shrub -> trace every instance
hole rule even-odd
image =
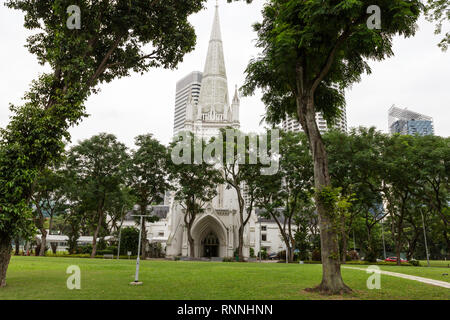
[[[123,255],[127,255],[127,252],[130,251],[132,252],[132,255],[137,255],[139,235],[139,230],[133,227],[124,227],[126,228],[122,228],[121,235],[121,239],[120,254]]]
[[[93,249],[92,245],[90,244],[83,246],[79,246],[76,251],[77,254],[91,254]]]
[[[264,247],[258,254],[258,258],[260,254],[261,255],[261,259],[267,259],[267,251]]]
[[[365,261],[372,262],[376,262],[377,260],[377,255],[375,251],[373,250],[368,250],[368,252],[367,252],[365,257]]]
[[[357,251],[355,250],[351,250],[347,252],[347,261],[354,261],[359,260],[359,255]]]
[[[408,262],[413,266],[420,266],[420,262],[418,260],[412,259]]]
[[[253,257],[251,258],[255,257],[255,252],[254,248],[250,248],[250,257]]]
[[[224,257],[223,260],[223,262],[233,262],[234,260],[234,258],[232,257]]]

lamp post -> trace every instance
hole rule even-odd
[[[138,253],[136,263],[135,279],[133,283],[132,281],[130,284],[135,285],[141,285],[142,283],[143,282],[139,282],[139,275],[140,257],[141,240],[142,234],[142,227],[143,219],[144,215],[131,215],[135,217],[140,217],[140,227],[139,232],[138,249]]]

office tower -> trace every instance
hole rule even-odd
[[[427,135],[434,135],[434,128],[433,121],[432,117],[421,114],[407,109],[408,108],[403,109],[393,106],[388,110],[388,120],[389,132],[392,134],[397,133],[405,135],[413,135],[417,134],[422,136]]]
[[[291,117],[287,117],[287,119],[282,121],[282,129],[286,131],[298,132],[302,132],[303,130],[299,122],[295,119]],[[347,132],[347,124],[346,109],[347,108],[343,107],[341,116],[335,121],[334,127],[339,129],[344,132]],[[325,120],[320,112],[316,112],[316,121],[320,132],[323,133],[329,129],[327,125],[327,121]]]
[[[177,82],[176,87],[175,109],[174,116],[174,127],[173,131],[174,135],[178,133],[178,131],[184,128],[186,119],[186,109],[188,98],[192,97],[193,102],[198,103],[199,98],[202,79],[202,72],[194,71],[189,74]]]

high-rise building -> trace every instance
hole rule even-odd
[[[291,117],[287,117],[286,119],[282,121],[282,129],[286,131],[299,132],[304,132],[299,122],[295,119]],[[335,122],[334,127],[344,132],[347,132],[347,123],[346,110],[345,105],[342,109],[341,115]],[[320,132],[322,133],[326,132],[329,128],[327,122],[323,117],[322,113],[318,112],[316,114],[316,121]]]
[[[417,134],[422,136],[427,135],[434,135],[434,126],[432,117],[421,114],[407,109],[408,108],[403,109],[393,106],[388,110],[388,120],[389,132],[392,134],[397,133],[405,135],[413,135]]]
[[[174,125],[173,132],[175,136],[180,130],[184,128],[186,119],[186,108],[189,97],[192,97],[193,102],[197,104],[199,99],[202,79],[202,72],[194,71],[189,74],[177,82],[176,87],[175,107],[174,118]]]

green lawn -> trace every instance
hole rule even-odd
[[[450,259],[449,261],[445,260],[430,260],[430,267],[444,267],[449,268],[450,264]],[[425,260],[420,260],[420,265],[423,266],[427,266],[427,261]]]
[[[135,262],[131,260],[117,260],[34,257],[12,257],[7,279],[7,287],[0,289],[0,299],[225,299],[383,299],[450,299],[450,290],[409,280],[381,275],[381,290],[367,290],[366,281],[369,275],[365,271],[343,269],[342,273],[345,281],[354,291],[351,295],[326,297],[305,292],[304,289],[319,284],[321,277],[321,265],[293,264],[242,263],[161,261],[142,261],[140,279],[144,282],[143,286],[130,286],[129,284],[134,278]],[[71,265],[78,265],[81,270],[81,290],[68,290],[66,286],[67,275],[66,268]],[[398,272],[411,273],[408,267],[383,266],[382,269]],[[433,277],[431,268],[417,268],[414,274]]]
[[[386,271],[402,273],[410,275],[428,278],[441,281],[450,282],[450,268],[434,267],[414,267],[404,266],[400,267],[394,266],[379,266],[381,270],[385,270]]]

